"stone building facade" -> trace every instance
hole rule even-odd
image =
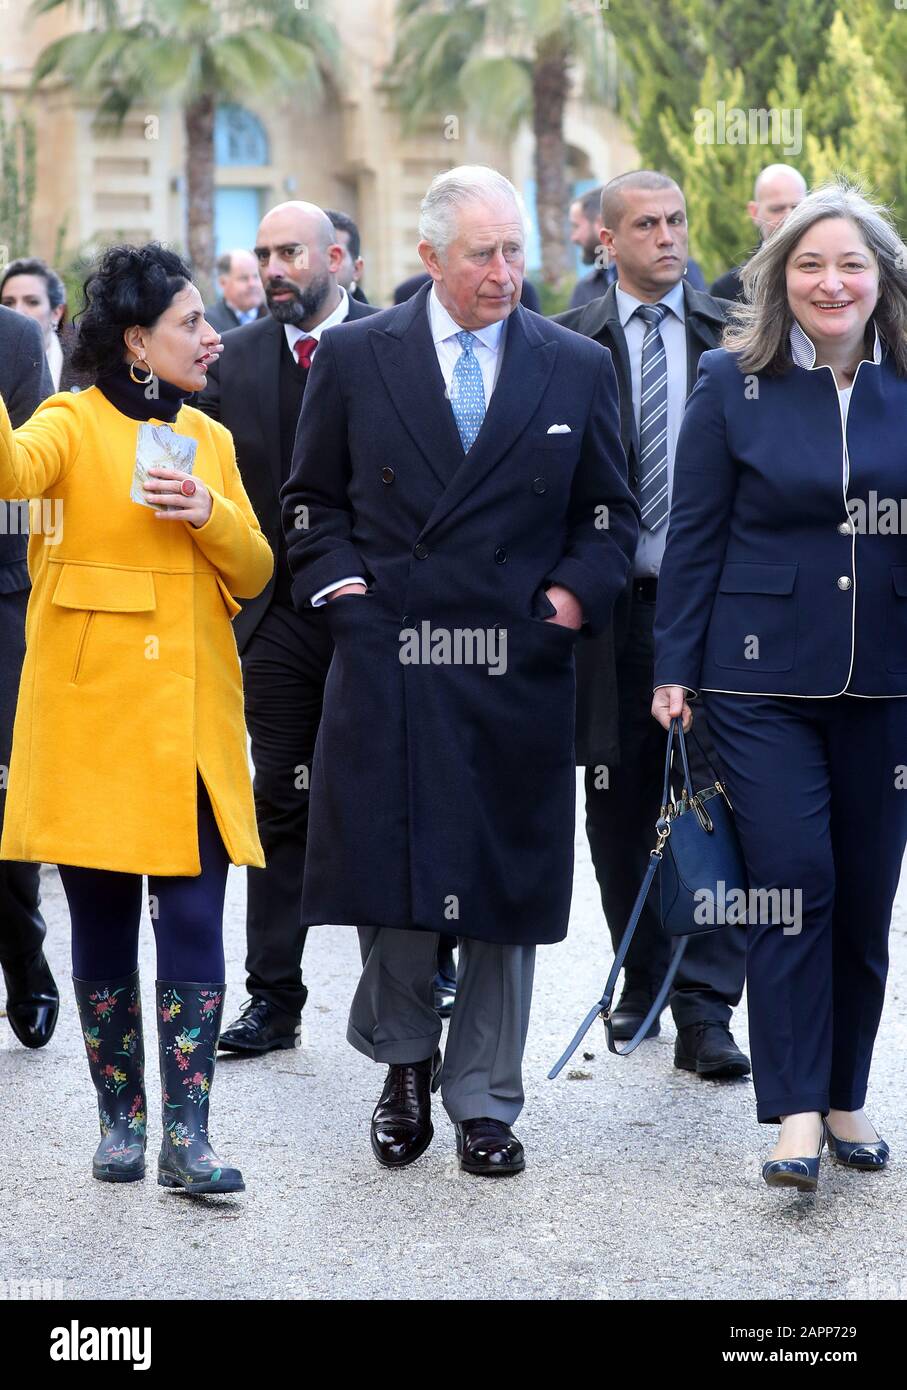
[[[216,225],[218,249],[252,243],[259,216],[269,206],[293,196],[350,212],[361,228],[366,268],[362,284],[373,303],[388,303],[395,284],[422,267],[416,255],[418,202],[437,171],[465,162],[489,163],[505,172],[523,193],[531,216],[533,204],[531,133],[523,130],[515,139],[501,140],[451,113],[439,111],[437,129],[404,136],[387,87],[386,72],[393,50],[394,0],[332,0],[331,16],[343,42],[341,95],[314,111],[289,95],[258,97],[241,106],[224,107],[218,111]],[[30,108],[38,129],[37,182],[33,220],[33,252],[52,258],[61,239],[67,253],[88,252],[108,241],[160,239],[185,246],[184,139],[179,110],[136,107],[116,136],[103,136],[92,130],[93,111],[60,82],[49,84]],[[2,0],[3,40],[0,55],[0,101],[7,119],[22,109],[35,58],[46,43],[85,21],[76,5],[32,21],[27,14],[28,0]],[[577,192],[633,166],[636,157],[623,125],[609,111],[571,101],[566,125],[572,187]],[[531,239],[528,257],[531,271],[536,244]]]

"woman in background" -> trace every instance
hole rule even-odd
[[[48,366],[55,391],[68,390],[81,384],[69,364],[75,344],[75,336],[66,321],[67,306],[65,285],[58,274],[39,258],[19,258],[8,263],[0,282],[0,305],[34,319],[41,329]]]

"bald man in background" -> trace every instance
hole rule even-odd
[[[765,241],[776,228],[780,226],[788,215],[806,197],[807,187],[805,180],[798,170],[786,164],[773,164],[763,169],[756,178],[753,198],[747,205],[747,211],[759,235],[760,242]],[[743,299],[741,272],[744,262],[717,278],[710,289],[711,296],[731,301]]]
[[[275,555],[275,575],[261,596],[246,603],[233,625],[242,662],[247,724],[251,735],[256,811],[267,868],[247,870],[247,986],[250,998],[241,1015],[221,1036],[221,1048],[249,1055],[294,1046],[307,991],[302,981],[301,960],[306,932],[301,926],[301,896],[308,822],[309,774],[332,647],[325,625],[315,610],[294,611],[278,495],[288,473],[309,369],[324,329],[376,312],[374,307],[354,302],[338,282],[345,255],[329,217],[315,204],[297,201],[280,204],[264,215],[254,249],[270,315],[229,332],[221,359],[212,365],[198,406],[231,430],[244,486]]]
[[[247,249],[234,249],[218,257],[216,267],[221,298],[213,305],[205,307],[206,320],[221,334],[254,321],[267,314],[267,309],[264,300],[264,292],[255,255]]]

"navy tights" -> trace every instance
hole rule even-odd
[[[157,954],[157,978],[161,980],[221,983],[224,979],[223,908],[229,860],[203,782],[198,777],[198,833],[202,872],[200,876],[149,876],[148,887]],[[73,974],[77,979],[97,981],[114,980],[133,973],[137,967],[143,879],[141,875],[62,865],[58,866],[71,913]]]

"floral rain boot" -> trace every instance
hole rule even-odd
[[[224,1001],[225,984],[157,981],[157,1011],[163,1107],[163,1136],[157,1180],[164,1187],[180,1188],[192,1194],[239,1192],[245,1189],[241,1171],[222,1163],[208,1141],[208,1110]]]
[[[97,1092],[101,1138],[92,1163],[93,1178],[113,1183],[134,1181],[144,1177],[147,1113],[144,1080],[144,1056],[139,973],[113,981],[95,982],[72,978],[91,1075]]]

